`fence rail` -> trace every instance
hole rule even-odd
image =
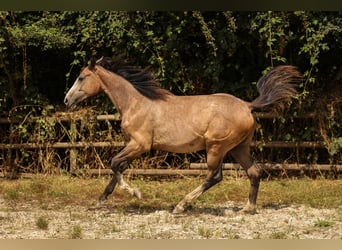
[[[103,142],[67,142],[45,143],[14,143],[12,144],[0,143],[0,149],[39,149],[43,148],[64,149],[78,148],[101,147],[122,147],[126,145],[125,141],[120,142],[114,141],[110,142],[101,141]],[[304,142],[296,142],[278,141],[264,142],[258,141],[260,142],[252,142],[250,147],[255,147],[260,146],[268,148],[323,148],[325,147],[323,142],[312,142],[308,141]]]
[[[121,147],[125,146],[125,142],[119,142],[113,141],[111,142],[67,142],[45,143],[16,143],[10,144],[0,143],[0,149],[40,149],[44,148],[59,149],[67,149],[80,148],[101,147],[99,148],[106,147]]]
[[[188,169],[129,169],[125,171],[124,175],[133,176],[181,176],[193,176],[206,175],[207,165],[206,163],[191,163]],[[342,172],[342,165],[316,164],[281,164],[263,163],[259,163],[263,170],[269,172],[280,171],[309,172],[325,172],[330,171],[336,173]],[[246,174],[240,165],[236,163],[224,163],[222,168],[224,173],[233,176],[245,176]],[[91,176],[99,176],[108,175],[112,174],[112,169],[87,169],[87,174]]]

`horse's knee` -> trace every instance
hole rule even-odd
[[[219,167],[217,174],[214,176],[214,179],[216,183],[214,184],[221,182],[223,180],[222,167]]]
[[[204,191],[205,191],[211,187],[222,181],[223,177],[222,171],[222,167],[220,165],[218,168],[213,171],[210,171],[207,177],[206,181],[204,185]]]
[[[262,169],[255,164],[254,164],[247,169],[247,174],[250,180],[252,185],[258,185],[260,181],[262,173]]]
[[[126,160],[121,160],[114,157],[113,159],[112,157],[111,164],[111,168],[114,173],[117,172],[122,173],[126,168],[127,170],[128,164]]]
[[[116,157],[112,158],[111,162],[111,166],[110,164],[112,170],[115,172],[116,172],[118,167],[118,163],[117,159],[114,158]]]

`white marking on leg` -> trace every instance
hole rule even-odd
[[[240,212],[246,214],[255,214],[256,212],[256,205],[251,204],[249,201],[248,201],[246,205],[244,207]]]
[[[119,173],[116,174],[118,186],[121,189],[126,191],[133,196],[134,196],[140,199],[141,198],[141,194],[139,190],[140,189],[130,187],[124,180],[121,174]]]
[[[184,206],[191,203],[194,199],[198,198],[204,191],[204,187],[205,186],[201,185],[194,190],[185,196],[184,199],[177,204],[173,211],[174,214],[178,214],[183,212],[184,210]]]

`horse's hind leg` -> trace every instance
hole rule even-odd
[[[234,158],[245,170],[247,174],[251,184],[249,194],[248,201],[246,205],[242,210],[242,212],[246,213],[250,213],[252,214],[256,213],[256,203],[262,171],[260,167],[256,164],[254,160],[251,156],[250,153],[249,144],[249,140],[247,140],[247,141],[233,149],[230,153]]]
[[[219,156],[208,151],[207,155],[208,173],[207,177],[203,183],[191,192],[184,197],[184,199],[177,204],[173,211],[175,214],[183,212],[186,205],[191,203],[191,202],[197,198],[204,192],[222,180],[223,177],[222,172],[222,159],[221,155]]]
[[[204,183],[203,183],[191,192],[185,196],[183,200],[177,204],[173,211],[174,214],[182,213],[183,212],[186,205],[191,203],[191,202],[197,198],[204,192],[222,180],[222,169],[221,165],[214,170],[209,172],[206,179]]]

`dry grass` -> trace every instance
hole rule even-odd
[[[139,200],[118,189],[109,199],[105,206],[95,207],[98,197],[102,192],[109,180],[108,178],[98,178],[90,179],[65,176],[40,176],[28,179],[10,180],[0,179],[0,220],[2,224],[2,234],[0,238],[42,238],[95,239],[99,238],[142,239],[235,239],[239,238],[270,239],[318,238],[329,239],[341,237],[342,207],[342,180],[333,180],[323,179],[313,180],[309,179],[268,181],[263,181],[260,188],[258,213],[254,215],[243,215],[236,213],[237,209],[242,207],[247,198],[249,186],[248,180],[243,178],[235,179],[226,179],[204,194],[187,209],[185,215],[174,215],[170,213],[179,200],[203,181],[203,178],[187,178],[165,181],[155,181],[143,179],[126,180],[133,186],[140,188],[144,199]]]
[[[15,207],[18,203],[34,204],[39,204],[41,208],[54,209],[68,205],[94,206],[99,196],[102,192],[109,180],[108,178],[95,178],[91,179],[77,178],[66,176],[38,176],[30,179],[8,180],[2,179],[0,182],[0,195]],[[337,208],[342,207],[342,180],[334,180],[322,179],[314,180],[307,178],[295,180],[263,181],[260,186],[260,191],[258,201],[258,205],[264,207],[276,207],[291,204],[301,204],[310,206],[316,208]],[[114,195],[110,196],[108,203],[111,204],[119,210],[126,211],[127,209],[142,212],[157,210],[171,210],[185,195],[196,187],[202,182],[203,178],[185,178],[169,181],[154,181],[141,179],[127,180],[131,185],[137,187],[141,190],[143,199],[139,200],[131,197],[122,190],[116,189]],[[249,183],[247,179],[227,179],[226,179],[205,193],[196,201],[191,206],[193,211],[196,211],[196,207],[206,207],[210,208],[230,200],[237,203],[246,202],[249,188]]]

